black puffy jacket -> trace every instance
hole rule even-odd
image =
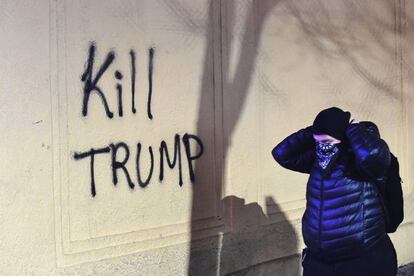
[[[305,244],[313,254],[327,261],[336,261],[356,257],[368,250],[386,235],[384,213],[374,180],[383,178],[384,174],[390,163],[390,153],[387,144],[381,139],[377,126],[371,122],[362,122],[348,126],[346,133],[346,139],[340,143],[340,151],[324,170],[318,166],[315,153],[316,145],[312,136],[311,127],[304,128],[288,136],[273,149],[272,154],[275,160],[285,168],[296,171],[309,174],[306,193],[306,209],[302,219],[302,232]]]

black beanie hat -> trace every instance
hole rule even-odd
[[[332,108],[325,109],[318,113],[313,123],[312,130],[313,134],[327,134],[339,140],[344,140],[346,130],[349,124],[349,121],[351,116],[350,112],[346,112],[337,107],[330,107]]]

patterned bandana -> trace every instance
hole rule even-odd
[[[322,169],[326,169],[326,168],[334,155],[339,151],[339,148],[334,144],[318,143],[316,146],[316,153],[318,160],[319,165]]]

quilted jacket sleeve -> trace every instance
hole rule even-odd
[[[305,173],[310,173],[313,163],[315,159],[315,144],[314,140],[312,136],[311,127],[309,126],[291,134],[274,147],[272,151],[273,158],[283,167],[295,171]]]
[[[375,179],[380,179],[385,175],[390,163],[391,158],[389,148],[385,141],[380,138],[379,130],[375,124],[371,122],[362,122],[355,124],[351,124],[348,128],[346,134],[354,155],[357,169],[369,177]]]

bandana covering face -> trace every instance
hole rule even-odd
[[[319,165],[322,169],[326,169],[326,168],[334,155],[339,151],[339,148],[334,144],[318,143],[316,146],[316,153]]]

